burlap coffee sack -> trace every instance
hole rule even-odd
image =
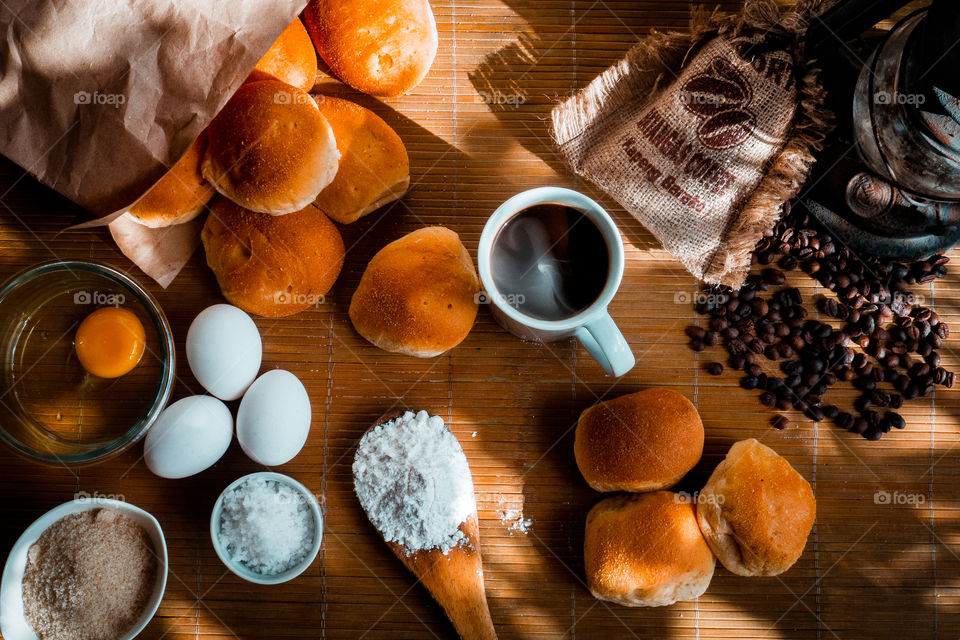
[[[823,7],[816,1],[784,9],[771,0],[753,0],[737,18],[696,13],[689,34],[652,34],[636,44],[625,58],[599,76],[582,91],[553,110],[553,134],[563,154],[576,173],[596,183],[638,218],[689,271],[705,282],[739,288],[749,268],[751,252],[764,231],[775,225],[785,201],[795,196],[806,179],[829,126],[829,115],[823,107],[823,94],[814,73],[796,49],[808,19]]]

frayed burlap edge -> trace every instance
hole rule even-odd
[[[735,35],[744,30],[758,30],[793,40],[805,31],[810,19],[824,10],[833,0],[805,0],[787,8],[771,0],[748,0],[741,15],[726,15],[695,7],[688,32],[653,32],[634,45],[623,59],[603,72],[585,88],[552,110],[552,136],[561,149],[576,138],[596,119],[604,113],[618,109],[638,95],[647,94],[651,102],[673,77],[696,47],[718,35]],[[798,106],[784,146],[770,161],[765,176],[744,202],[742,212],[726,235],[727,243],[716,252],[699,278],[710,284],[723,284],[738,290],[749,271],[753,250],[765,231],[774,227],[783,210],[783,205],[797,194],[808,177],[815,161],[814,153],[822,149],[825,137],[831,129],[832,115],[825,105],[826,92],[819,83],[815,63],[794,57],[798,85]],[[575,172],[580,172],[580,166],[571,166]]]

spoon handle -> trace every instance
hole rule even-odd
[[[444,554],[437,550],[408,553],[405,548],[395,543],[387,543],[393,552],[420,581],[446,613],[462,640],[497,640],[497,635],[491,619],[485,592],[482,564],[479,546],[479,530],[476,514],[472,514],[460,527],[469,544],[461,544]]]

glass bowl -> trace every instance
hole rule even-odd
[[[171,398],[175,375],[175,349],[170,325],[156,300],[129,276],[107,265],[77,261],[59,261],[42,264],[16,275],[0,288],[0,376],[0,439],[23,456],[46,464],[76,466],[94,464],[125,450],[142,438]],[[112,379],[99,378],[87,372],[81,365],[74,350],[74,335],[79,324],[89,313],[104,306],[120,306],[134,313],[144,326],[146,347],[139,363],[128,374]]]

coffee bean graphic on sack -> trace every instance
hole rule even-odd
[[[711,61],[705,73],[695,76],[684,84],[680,93],[681,104],[690,112],[705,119],[697,129],[697,137],[705,147],[719,150],[734,147],[742,143],[754,130],[755,117],[747,107],[751,97],[750,85],[740,72],[722,58],[716,58]]]
[[[699,116],[708,117],[732,108],[742,107],[749,103],[751,94],[749,85],[741,75],[727,63],[718,57],[712,61],[709,72],[694,77],[684,84],[680,93],[680,100],[687,110]]]

